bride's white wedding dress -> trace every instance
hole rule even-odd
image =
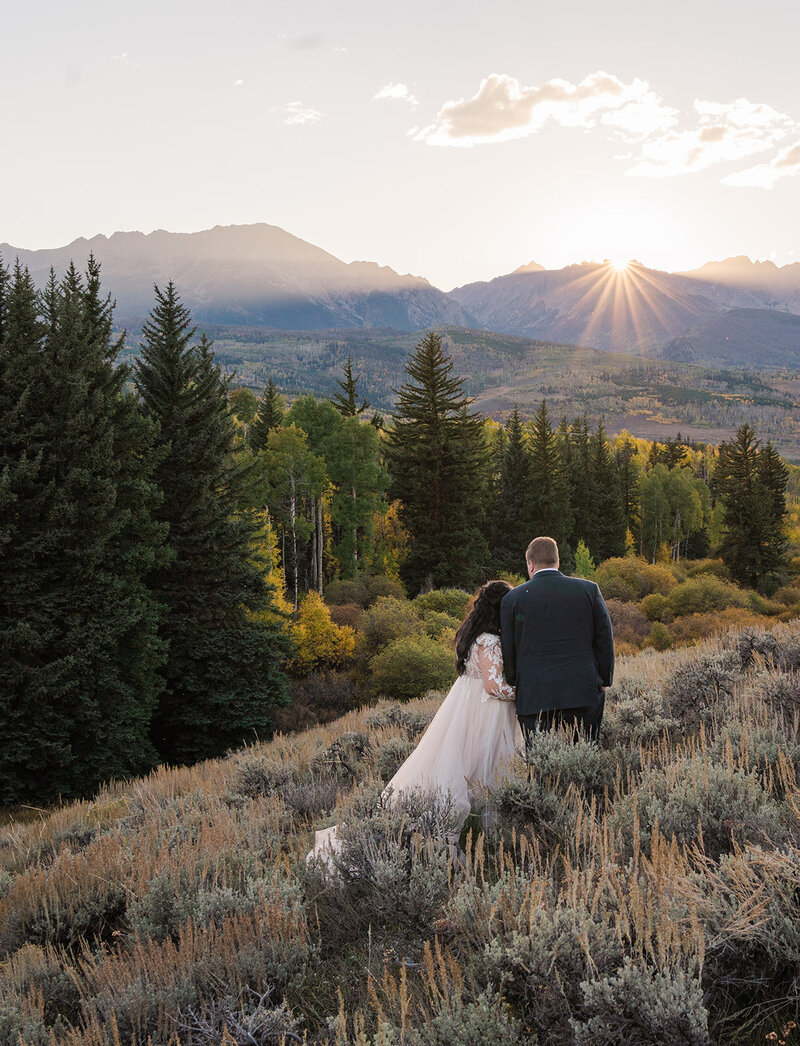
[[[517,749],[522,749],[523,739],[515,712],[514,689],[504,681],[500,636],[484,633],[477,637],[470,650],[463,675],[459,675],[417,746],[388,783],[383,795],[389,802],[404,792],[437,790],[449,794],[456,816],[463,822],[484,789],[495,785],[504,777]],[[339,849],[337,825],[316,832],[314,846],[307,859],[324,858]]]

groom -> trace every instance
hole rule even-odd
[[[553,725],[565,724],[574,727],[575,735],[597,741],[605,702],[603,689],[613,683],[614,651],[611,621],[599,587],[592,581],[564,576],[559,570],[558,544],[550,537],[538,537],[531,542],[526,553],[529,581],[511,590],[501,602],[501,641],[505,676],[508,683],[515,686],[517,715],[527,741],[531,731],[550,730]]]

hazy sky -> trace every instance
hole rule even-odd
[[[264,221],[284,228],[346,260],[367,259],[426,277],[442,289],[498,275],[532,259],[552,268],[585,259],[636,257],[647,265],[676,270],[739,253],[786,263],[800,260],[800,5],[794,0],[676,0],[671,3],[513,0],[451,4],[406,0],[402,3],[221,0],[28,1],[5,9],[0,50],[2,93],[0,240],[24,248],[58,247],[81,235],[130,230],[192,231],[222,225]]]

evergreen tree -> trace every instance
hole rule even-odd
[[[532,536],[525,538],[530,528],[531,505],[530,472],[530,457],[522,420],[516,404],[504,429],[499,465],[499,481],[491,506],[492,523],[490,541],[496,572],[520,572],[524,565],[524,551]]]
[[[0,407],[0,540],[3,580],[0,602],[0,714],[4,727],[0,758],[0,803],[24,800],[43,802],[92,791],[104,779],[144,772],[156,756],[148,740],[148,727],[161,682],[157,673],[164,651],[157,635],[158,608],[145,583],[145,574],[163,559],[164,529],[152,521],[160,496],[152,480],[154,432],[124,389],[129,370],[114,365],[120,343],[112,341],[112,303],[100,293],[99,265],[91,258],[85,282],[71,266],[61,284],[52,274],[40,305],[28,274],[17,265],[12,283],[1,280]]]
[[[485,480],[488,463],[488,452],[481,418],[469,410],[470,401],[465,395],[462,381],[452,376],[453,363],[443,350],[441,336],[432,331],[422,339],[404,367],[409,379],[398,392],[394,427],[385,434],[385,450],[392,477],[392,496],[402,502],[400,518],[409,535],[409,551],[400,571],[412,592],[435,585],[471,585],[488,571],[488,550],[482,534]]]
[[[257,413],[250,425],[249,434],[250,444],[254,450],[263,450],[266,446],[270,432],[284,424],[285,405],[271,377],[258,403]]]
[[[571,530],[571,542],[575,548],[581,539],[591,548],[590,536],[594,522],[595,513],[590,494],[592,487],[592,474],[590,436],[586,414],[574,420],[570,432],[570,443],[568,456],[569,464],[568,476],[571,495],[571,504],[573,515],[573,522]]]
[[[602,422],[598,422],[596,430],[590,438],[590,454],[591,484],[587,493],[591,508],[591,523],[588,546],[595,561],[600,562],[611,557],[622,556],[625,552],[626,526],[617,465],[606,436]]]
[[[160,631],[170,650],[162,673],[165,687],[154,717],[152,735],[161,756],[169,761],[190,761],[215,755],[270,731],[272,707],[286,698],[285,679],[278,665],[286,647],[278,629],[256,614],[269,603],[269,592],[252,553],[259,525],[254,513],[243,509],[249,474],[232,456],[236,429],[227,403],[227,388],[205,337],[195,346],[190,316],[171,282],[163,293],[156,287],[156,304],[143,329],[142,351],[135,372],[143,414],[157,423],[161,458],[155,474],[164,499],[157,518],[169,527],[167,540],[173,560],[152,572],[149,584],[166,611]]]
[[[780,575],[785,566],[786,539],[784,532],[786,509],[785,493],[788,480],[788,472],[770,443],[762,450],[751,427],[746,424],[739,428],[734,439],[720,444],[718,461],[713,476],[713,490],[724,509],[724,533],[719,552],[738,582],[753,586],[769,582]]]
[[[555,539],[559,546],[561,562],[568,570],[572,562],[572,547],[569,539],[573,524],[573,517],[570,505],[570,493],[569,480],[563,468],[563,461],[558,439],[552,428],[544,399],[538,408],[532,423],[530,438],[530,495],[528,525],[529,539],[541,535],[549,536]]]
[[[638,500],[638,485],[639,477],[638,470],[633,461],[636,454],[636,447],[629,434],[625,434],[615,451],[620,488],[621,503],[626,526],[632,532],[638,528],[637,506]]]
[[[369,409],[369,404],[363,396],[360,404],[358,403],[357,384],[362,375],[354,377],[352,371],[352,361],[349,355],[344,367],[345,376],[344,380],[336,379],[340,391],[334,394],[332,401],[343,417],[357,417]]]

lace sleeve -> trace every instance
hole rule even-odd
[[[506,701],[515,701],[515,690],[503,679],[503,669],[501,645],[499,636],[488,634],[483,634],[476,639],[477,651],[477,658],[484,690],[481,700],[486,702],[492,699]]]

